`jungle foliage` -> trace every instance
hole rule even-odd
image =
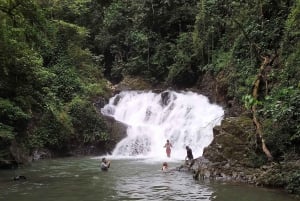
[[[220,74],[224,74],[227,88],[227,100],[234,98],[238,104],[245,105],[245,109],[255,106],[258,117],[263,126],[263,137],[276,162],[299,157],[300,147],[300,0],[245,0],[241,1],[225,0],[105,0],[41,0],[3,0],[0,4],[0,126],[0,161],[9,158],[9,147],[12,141],[16,141],[31,149],[39,147],[50,147],[61,148],[73,140],[85,142],[108,139],[103,122],[97,115],[92,103],[94,98],[106,94],[105,79],[109,79],[113,83],[118,83],[125,76],[139,76],[155,84],[163,84],[180,88],[192,87],[208,73],[216,77]],[[259,94],[256,98],[252,95],[253,83],[260,78]],[[270,59],[261,73],[260,66],[266,58]],[[84,123],[86,128],[79,127]]]
[[[0,114],[0,165],[10,164],[17,157],[10,147],[12,143],[25,147],[30,151],[40,148],[50,148],[54,150],[67,150],[72,141],[80,144],[95,140],[107,140],[107,135],[104,128],[104,121],[98,118],[98,113],[93,105],[93,100],[100,95],[104,95],[106,90],[102,67],[89,49],[87,40],[90,31],[78,22],[81,16],[85,15],[88,10],[90,1],[65,1],[5,0],[0,2]],[[84,127],[77,126],[79,121]]]

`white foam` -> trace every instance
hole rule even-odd
[[[128,136],[116,145],[111,157],[124,159],[129,158],[154,158],[160,160],[164,160],[168,159],[164,148],[163,147],[168,138],[173,146],[171,154],[171,160],[181,160],[185,158],[186,154],[185,145],[191,146],[195,158],[202,155],[204,148],[210,144],[213,138],[213,127],[220,124],[224,114],[223,109],[217,105],[209,103],[208,98],[202,95],[191,92],[180,92],[168,91],[169,95],[169,101],[165,106],[162,102],[161,94],[157,94],[152,92],[124,91],[111,98],[108,104],[101,109],[102,114],[114,117],[115,119],[128,125],[127,134]]]

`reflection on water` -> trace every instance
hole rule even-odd
[[[11,201],[51,201],[55,200],[60,201],[98,201],[105,200],[109,201],[120,200],[192,200],[215,201],[256,201],[260,200],[267,201],[297,201],[290,196],[279,191],[272,190],[240,185],[226,185],[218,183],[194,181],[190,173],[173,171],[168,173],[164,173],[160,171],[161,161],[152,162],[139,160],[113,160],[110,170],[106,172],[101,172],[99,167],[100,159],[80,158],[72,159],[46,160],[33,163],[30,167],[23,168],[16,170],[0,171],[0,200]],[[28,179],[24,181],[12,181],[13,175],[25,175]],[[170,163],[171,167],[175,167],[179,165],[178,163]]]

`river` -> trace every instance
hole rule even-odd
[[[214,201],[300,201],[281,191],[239,184],[231,184],[209,181],[196,181],[192,179],[191,173],[182,171],[173,171],[165,173],[160,170],[162,161],[149,159],[112,159],[112,165],[108,172],[102,172],[99,167],[100,163],[100,158],[82,157],[84,158],[64,158],[60,159],[44,160],[33,162],[30,166],[22,167],[16,170],[0,170],[0,200],[7,201],[103,201],[132,200],[191,200]],[[26,176],[27,180],[13,181],[12,178],[17,175],[22,175]],[[179,161],[174,161],[170,160],[169,165],[174,168],[180,164]]]

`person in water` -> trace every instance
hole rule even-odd
[[[172,145],[169,141],[170,140],[167,140],[165,146],[164,144],[164,148],[166,148],[166,151],[167,157],[170,157],[171,153],[171,149]]]
[[[167,171],[168,170],[168,166],[167,162],[164,162],[161,169],[163,171]]]
[[[101,166],[101,170],[103,171],[107,171],[110,167],[110,161],[106,160],[106,158],[102,158]]]

